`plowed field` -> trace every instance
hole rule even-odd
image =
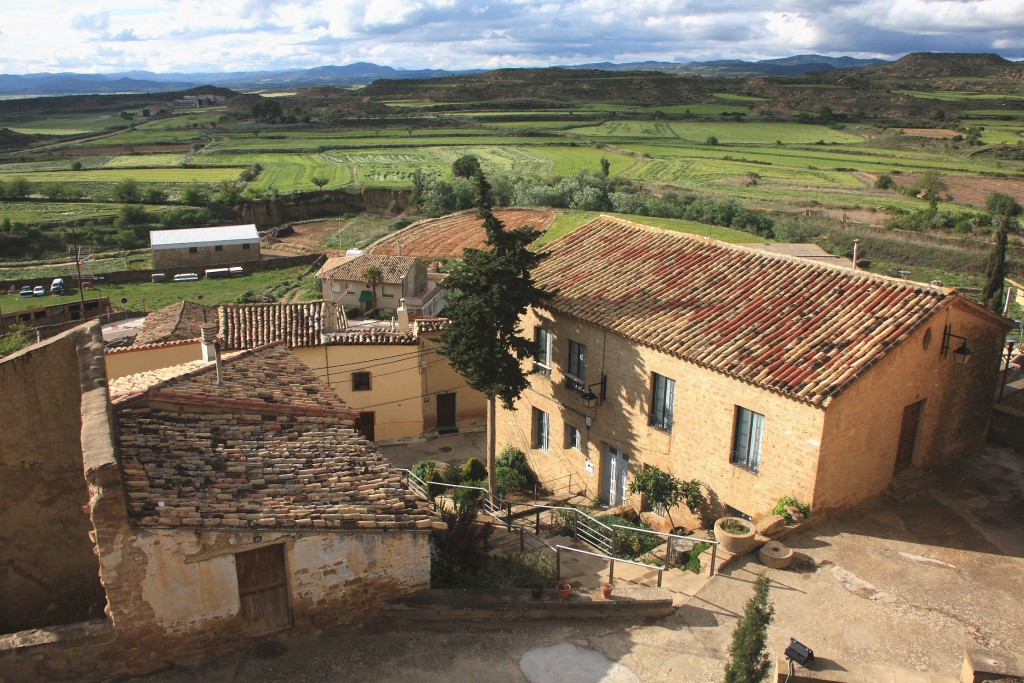
[[[481,220],[477,217],[474,209],[434,219],[419,221],[396,233],[390,235],[371,246],[370,253],[384,255],[398,255],[399,244],[401,249],[401,255],[435,259],[448,258],[462,258],[463,248],[483,248],[485,236]],[[534,209],[496,209],[493,214],[502,221],[507,229],[514,229],[525,225],[545,231],[555,219],[556,213],[550,210]]]

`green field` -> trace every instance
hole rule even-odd
[[[112,304],[132,310],[153,310],[167,306],[181,300],[200,301],[207,306],[233,302],[246,291],[257,293],[276,287],[286,281],[296,279],[308,269],[305,265],[277,270],[269,270],[229,279],[202,279],[192,282],[100,284],[86,290],[86,298],[107,296]],[[5,296],[1,301],[4,312],[13,312],[42,306],[77,302],[79,298],[78,290],[73,290],[62,296],[31,297]],[[122,304],[121,299],[128,299]]]
[[[62,135],[78,135],[86,133],[96,132],[113,127],[122,127],[126,128],[131,124],[118,116],[110,114],[89,116],[52,116],[30,121],[20,121],[9,123],[0,117],[0,127],[6,127],[16,132],[25,134]]]
[[[104,168],[133,168],[176,167],[181,166],[185,159],[185,155],[181,153],[168,153],[166,154],[145,154],[116,156],[105,163]]]
[[[102,170],[36,172],[13,174],[0,174],[0,181],[8,182],[16,178],[23,178],[33,183],[50,182],[83,183],[113,183],[130,177],[141,183],[213,183],[237,178],[242,168],[165,168],[106,169]]]

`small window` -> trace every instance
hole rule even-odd
[[[250,250],[251,246],[252,245],[248,243],[244,243],[242,246],[242,249],[245,250]]]
[[[332,293],[340,293],[341,291],[341,287],[340,283],[336,282],[331,282],[331,289]]]
[[[189,247],[188,249],[188,253],[193,254],[198,253],[198,247]]]
[[[657,374],[652,373],[652,396],[649,420],[649,425],[666,432],[671,432],[673,419],[674,391],[675,381]]]
[[[371,372],[352,372],[352,387],[353,391],[367,391],[371,389]]]
[[[584,391],[585,373],[586,345],[570,340],[569,343],[569,354],[566,385],[570,388],[579,391]]]
[[[764,416],[744,408],[737,406],[736,411],[733,447],[730,462],[751,472],[757,474],[759,470],[763,429],[764,429]]]
[[[216,252],[222,252],[223,250],[223,246],[221,245],[215,245],[215,247],[214,247]]]
[[[550,417],[546,412],[533,408],[533,426],[534,440],[533,447],[540,450],[546,451],[549,449],[550,435]]]
[[[358,290],[358,283],[354,282],[348,282],[346,286],[346,292],[350,294],[355,294]]]
[[[534,372],[550,377],[551,367],[552,334],[549,331],[539,327],[535,327],[535,336],[536,352],[534,366]]]
[[[395,296],[395,287],[392,285],[382,285],[382,297],[391,298]]]
[[[572,425],[566,424],[566,447],[572,449],[583,451],[583,446],[582,437],[580,429]]]

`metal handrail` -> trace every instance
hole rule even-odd
[[[621,529],[634,532],[645,533],[675,540],[690,540],[701,543],[706,543],[710,545],[712,549],[712,554],[710,570],[710,576],[714,576],[715,572],[717,557],[717,548],[719,544],[717,540],[691,536],[685,536],[652,530],[636,528],[623,525],[611,524],[613,528]],[[666,556],[665,560],[666,566],[670,566],[669,556],[671,549],[671,542],[666,543]]]
[[[658,571],[658,578],[657,587],[662,587],[664,568],[633,561],[600,554],[584,550],[561,545],[556,545],[556,580],[561,581],[560,564],[560,551],[565,550],[603,559],[609,560],[609,582],[614,581],[614,567],[615,561]]]
[[[536,499],[540,490],[549,490],[553,493],[560,489],[552,489],[548,488],[548,484],[568,478],[568,482],[565,488],[571,494],[571,489],[573,473],[571,472],[566,475],[542,482],[539,482],[534,485],[534,498]]]

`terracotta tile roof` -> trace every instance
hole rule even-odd
[[[814,405],[824,405],[952,299],[978,307],[947,289],[823,265],[813,261],[759,252],[711,240],[645,226],[602,215],[548,246],[551,254],[533,273],[539,285],[557,294],[545,307],[597,325],[649,347]]]
[[[400,475],[351,426],[354,414],[299,361],[279,346],[239,353],[221,364],[226,387],[213,386],[213,369],[208,365],[151,386],[144,394],[115,406],[120,452],[129,511],[135,523],[142,526],[189,527],[428,529],[435,523],[432,513],[403,485]]]
[[[745,248],[813,260],[841,267],[853,268],[852,260],[830,254],[818,245],[810,243],[775,243],[755,244],[749,243],[743,245]]]
[[[351,281],[363,282],[367,271],[371,268],[378,268],[382,275],[380,282],[384,284],[400,284],[400,277],[408,274],[417,260],[412,257],[376,255],[362,255],[323,273],[322,278],[330,280]]]
[[[421,334],[443,331],[448,325],[448,319],[444,318],[417,318],[413,324],[413,332],[417,337]]]
[[[169,341],[198,338],[201,333],[200,328],[204,321],[216,323],[216,312],[213,307],[209,307],[193,302],[183,300],[148,314],[134,344],[140,346]]]
[[[414,334],[396,332],[378,329],[364,329],[337,332],[325,335],[325,344],[330,345],[414,345],[418,343]]]
[[[284,342],[289,348],[315,346],[321,343],[320,335],[324,328],[323,301],[299,303],[233,304],[218,306],[219,324],[219,335],[226,349],[252,348],[280,341]]]
[[[200,343],[201,339],[197,337],[192,339],[185,339],[170,341],[150,343],[141,345],[132,343],[115,345],[113,342],[107,344],[104,351],[106,355],[110,355],[157,349]]]

